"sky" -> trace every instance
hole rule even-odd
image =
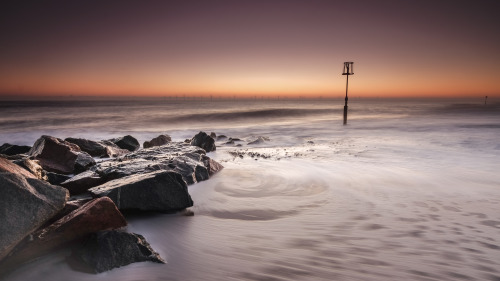
[[[349,77],[349,95],[357,97],[500,97],[500,0],[355,0],[347,1],[325,0],[257,0],[101,1],[60,1],[7,1],[0,6],[0,96],[46,95],[135,96],[265,96],[340,97],[345,95],[346,76],[341,76],[344,61],[354,61],[354,75]]]

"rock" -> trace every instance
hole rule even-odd
[[[208,171],[209,175],[210,176],[211,176],[224,168],[221,164],[210,158],[206,156],[203,156],[203,161]]]
[[[220,135],[216,137],[216,139],[217,141],[227,139],[227,136],[223,135]]]
[[[260,136],[258,138],[248,143],[248,145],[261,144],[265,142],[265,141],[269,141],[269,138]]]
[[[76,253],[79,258],[93,269],[97,273],[106,271],[133,263],[137,262],[150,261],[160,263],[165,263],[158,253],[154,251],[144,237],[138,234],[119,231],[103,231],[92,235],[89,238]]]
[[[14,163],[25,169],[31,173],[37,178],[48,182],[48,178],[45,171],[38,163],[38,161],[25,158],[26,159],[16,160],[12,162]]]
[[[207,152],[215,151],[216,150],[215,141],[212,137],[209,136],[204,132],[201,131],[191,139],[190,144],[194,146],[197,146],[202,148]]]
[[[111,181],[90,189],[89,192],[95,197],[101,197],[106,196],[115,202],[119,210],[132,210],[155,211],[169,212],[183,209],[192,206],[193,202],[187,190],[187,186],[180,174],[172,171],[158,171],[153,173],[133,175],[123,178]]]
[[[25,169],[2,157],[0,157],[0,172],[7,172],[21,175],[27,178],[35,178],[37,177]]]
[[[209,175],[208,168],[202,160],[206,152],[201,148],[180,142],[171,142],[166,145],[144,149],[130,153],[121,158],[108,161],[104,161],[97,164],[93,169],[104,181],[108,181],[136,174],[142,174],[162,170],[168,170],[175,171],[181,174],[183,178],[189,185],[199,181],[208,179]]]
[[[87,170],[96,164],[95,160],[87,153],[86,152],[83,152],[79,153],[75,161],[74,168],[74,173],[77,174],[81,173]]]
[[[25,146],[13,145],[8,143],[4,143],[1,147],[0,145],[0,154],[2,154],[10,156],[20,154],[25,154],[32,148],[29,146]]]
[[[59,174],[51,172],[46,172],[47,180],[50,184],[56,185],[60,185],[63,182],[71,178],[70,176]]]
[[[79,172],[84,167],[86,167],[91,164],[88,154],[81,152],[80,148],[75,144],[53,137],[44,135],[37,140],[32,148],[29,152],[29,155],[35,158],[43,168],[46,171],[64,174],[70,174],[75,172],[75,165]]]
[[[217,139],[217,136],[215,132],[211,132],[210,134],[210,138],[211,136],[214,140]]]
[[[68,191],[61,187],[52,185],[36,178],[27,178],[21,175],[3,172],[5,173],[0,173],[0,205],[0,243],[0,261],[14,248],[14,246],[56,214],[64,207],[69,195]]]
[[[118,157],[130,153],[130,151],[126,149],[122,149],[112,142],[110,141],[105,140],[101,141],[101,143],[106,146],[106,152],[104,156],[105,157]]]
[[[102,197],[83,204],[80,208],[76,203],[76,209],[64,216],[47,227],[33,233],[33,238],[25,242],[14,250],[8,261],[8,264],[25,262],[42,255],[52,250],[71,242],[88,236],[89,234],[104,230],[108,230],[120,228],[127,225],[125,218],[110,199],[106,197]]]
[[[139,149],[140,147],[140,145],[138,141],[133,137],[129,135],[126,135],[126,136],[118,138],[113,139],[109,140],[118,146],[118,147],[122,149],[126,149],[130,151],[135,151]]]
[[[45,228],[51,225],[55,222],[69,214],[74,211],[80,208],[85,204],[96,199],[94,199],[90,197],[89,198],[77,199],[71,200],[71,196],[69,201],[67,201],[63,209],[54,216],[41,227],[41,229]]]
[[[104,183],[106,181],[93,171],[86,171],[75,176],[59,184],[69,190],[70,194],[73,195],[79,194],[85,192],[89,189]]]
[[[145,141],[143,145],[143,148],[149,148],[155,146],[160,146],[166,144],[171,141],[171,137],[167,135],[161,135],[157,137],[152,139],[151,141]]]
[[[78,145],[82,151],[87,152],[90,156],[97,157],[102,157],[107,155],[106,151],[107,145],[103,144],[103,143],[85,139],[81,138],[66,138],[65,141]]]

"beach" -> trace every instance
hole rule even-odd
[[[500,103],[492,99],[487,106],[478,100],[439,99],[350,99],[348,125],[342,126],[342,100],[261,100],[189,101],[165,100],[97,100],[27,102],[21,101],[3,103],[0,115],[1,143],[32,145],[40,135],[50,135],[61,138],[76,137],[98,140],[131,134],[141,142],[164,133],[181,142],[200,131],[215,132],[217,149],[206,154],[225,167],[208,180],[187,186],[194,203],[191,217],[155,213],[126,215],[128,231],[142,234],[167,263],[159,264],[148,262],[136,263],[96,275],[73,270],[64,261],[70,249],[51,253],[12,272],[4,280],[344,280],[500,280],[500,215],[499,211],[500,191],[499,157],[500,153]]]

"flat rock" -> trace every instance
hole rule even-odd
[[[87,237],[89,234],[104,230],[108,230],[120,228],[127,225],[125,218],[110,199],[106,197],[102,197],[82,204],[77,203],[69,208],[74,210],[64,216],[50,225],[33,233],[32,238],[19,245],[12,253],[7,262],[10,264],[23,263],[73,241]]]
[[[175,171],[181,174],[187,184],[191,184],[208,179],[210,174],[206,165],[206,160],[205,151],[201,148],[181,142],[169,142],[168,144],[161,146],[144,149],[128,154],[124,157],[108,161],[104,161],[97,164],[94,169],[98,175],[106,181],[117,179],[136,174],[142,174],[160,170]]]
[[[126,149],[130,151],[135,151],[139,149],[140,147],[140,145],[138,141],[133,137],[129,135],[127,135],[125,136],[109,140],[112,142],[122,149]]]
[[[27,178],[19,174],[2,172],[0,175],[0,207],[0,244],[0,261],[21,241],[27,236],[42,225],[61,210],[62,210],[69,196],[68,191],[61,187],[52,185],[44,181],[34,178]]]
[[[193,137],[190,142],[191,145],[196,146],[202,148],[207,152],[215,151],[216,149],[215,140],[204,132],[201,131]]]
[[[180,210],[192,206],[193,202],[188,192],[186,184],[179,173],[171,171],[159,171],[150,173],[133,175],[115,180],[110,181],[106,183],[90,189],[89,192],[95,197],[101,197],[106,196],[115,202],[119,210],[132,210],[153,211],[170,212]]]
[[[159,136],[149,141],[145,141],[143,144],[143,148],[149,148],[151,147],[164,145],[172,141],[170,136],[166,135],[159,135]]]
[[[26,154],[32,148],[29,146],[23,146],[15,145],[7,143],[4,143],[4,144],[0,146],[0,154],[2,154],[10,156],[20,154]]]
[[[154,251],[144,237],[138,234],[119,231],[103,231],[91,235],[81,248],[76,251],[76,256],[93,269],[97,273],[106,271],[133,263],[137,262],[150,261],[160,263],[165,263],[158,253]]]
[[[60,185],[63,182],[71,178],[71,176],[65,175],[60,174],[51,172],[46,172],[47,180],[50,184],[56,185]]]
[[[73,195],[79,194],[85,192],[89,189],[104,183],[106,181],[93,171],[86,171],[79,174],[59,184],[69,190],[70,194]]]

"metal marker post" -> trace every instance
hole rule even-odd
[[[347,75],[346,86],[345,107],[344,105],[344,107],[343,124],[346,125],[347,123],[347,119],[348,101],[348,79],[349,75],[353,75],[353,62],[344,62],[344,67],[342,75]]]

